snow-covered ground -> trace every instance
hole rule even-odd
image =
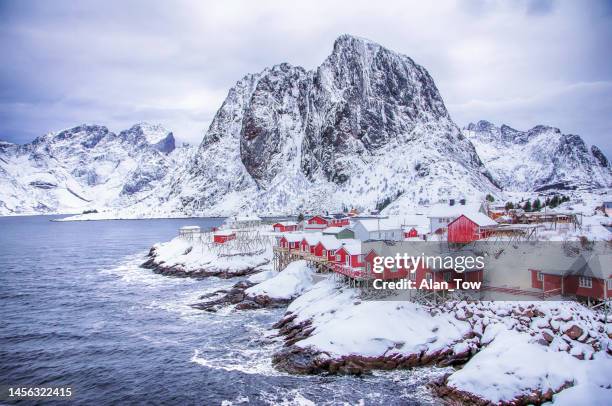
[[[272,255],[272,246],[267,244],[254,251],[241,253],[237,251],[233,251],[228,247],[222,247],[212,243],[207,243],[197,239],[189,239],[177,237],[167,242],[155,244],[152,249],[152,262],[148,267],[166,270],[170,273],[176,271],[189,275],[207,274],[219,272],[240,274],[250,271],[268,269]],[[232,245],[231,241],[226,245]]]
[[[568,404],[581,393],[589,393],[584,404],[602,404],[600,400],[612,398],[612,345],[610,339],[612,333],[611,316],[606,324],[603,316],[575,302],[450,302],[433,308],[410,302],[375,300],[364,300],[358,290],[338,285],[333,279],[327,279],[319,283],[292,302],[288,308],[294,324],[307,324],[315,329],[305,338],[296,342],[294,346],[337,359],[358,356],[374,359],[391,360],[416,354],[422,360],[435,354],[446,354],[450,357],[471,357],[465,366],[451,374],[446,380],[445,387],[461,399],[484,400],[495,403],[527,398],[545,400],[555,393],[554,404]]]
[[[303,260],[290,263],[282,272],[275,273],[277,274],[271,278],[265,280],[252,287],[245,290],[245,294],[250,297],[265,296],[275,300],[284,300],[291,299],[301,294],[313,285],[315,271]],[[251,281],[255,280],[259,278],[254,278]],[[264,278],[268,275],[263,275]]]

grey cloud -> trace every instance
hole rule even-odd
[[[141,120],[160,122],[174,131],[178,138],[197,143],[231,86],[244,75],[283,61],[313,69],[330,53],[334,39],[343,32],[366,37],[411,57],[430,71],[458,125],[482,118],[523,128],[543,123],[560,127],[563,131],[581,134],[588,142],[598,144],[610,157],[612,148],[608,140],[612,127],[609,117],[612,91],[607,84],[612,81],[611,57],[607,49],[612,38],[611,8],[608,2],[540,1],[535,0],[507,1],[474,0],[425,2],[415,1],[312,1],[299,3],[275,1],[198,2],[194,1],[52,2],[15,0],[0,2],[0,42],[4,58],[0,68],[0,138],[23,142],[47,132],[86,122],[101,123],[117,131]]]

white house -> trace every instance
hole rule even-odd
[[[447,203],[441,203],[431,206],[426,210],[430,223],[429,232],[434,233],[439,230],[445,231],[448,225],[462,214],[467,213],[474,213],[478,212],[486,214],[486,211],[482,203],[466,203],[463,200],[458,203],[453,202],[453,204]]]
[[[374,240],[386,240],[399,241],[403,240],[403,235],[401,222],[399,219],[385,218],[372,218],[370,219],[362,219],[356,220],[352,230],[353,230],[356,239],[363,241]]]

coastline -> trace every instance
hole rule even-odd
[[[594,365],[612,373],[612,363],[608,360],[612,354],[612,328],[598,314],[575,302],[448,302],[438,305],[425,305],[409,302],[389,302],[364,299],[359,289],[344,286],[330,275],[323,275],[299,288],[284,289],[283,298],[265,294],[248,296],[248,291],[265,284],[270,291],[287,284],[282,279],[298,268],[295,262],[280,272],[269,270],[268,263],[250,268],[237,269],[222,276],[212,271],[187,271],[176,265],[165,265],[160,259],[162,244],[155,244],[142,267],[165,275],[185,277],[242,277],[231,288],[223,289],[201,296],[191,307],[210,313],[227,307],[232,311],[255,311],[266,308],[286,308],[286,313],[271,327],[283,346],[271,355],[270,361],[276,370],[295,375],[362,375],[382,371],[428,367],[452,367],[454,371],[429,382],[428,388],[438,399],[463,404],[542,404],[569,389],[582,390],[585,381],[578,372],[574,375],[569,371],[583,371]],[[546,365],[555,360],[569,366],[563,373],[547,367],[537,372],[538,376],[555,376],[551,382],[536,380],[523,387],[510,380],[487,383],[490,365],[476,373],[485,389],[501,384],[503,389],[498,392],[477,390],[461,379],[461,371],[468,371],[483,358],[499,355],[503,349],[497,348],[505,339],[509,344],[516,343],[526,352],[531,352]],[[164,244],[175,245],[174,251],[189,255],[176,239]],[[520,358],[519,354],[505,355],[511,365],[512,358]]]

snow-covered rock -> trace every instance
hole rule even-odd
[[[202,277],[215,276],[225,278],[247,275],[257,272],[270,263],[272,252],[271,246],[252,253],[229,252],[229,254],[224,254],[218,250],[213,248],[214,244],[209,244],[197,239],[191,240],[177,237],[167,242],[155,244],[151,249],[147,260],[142,266],[153,270],[158,273],[175,276],[186,277]]]
[[[474,145],[480,157],[499,185],[510,191],[531,191],[553,189],[592,188],[612,188],[612,170],[607,159],[598,147],[593,146],[589,149],[580,136],[571,134],[562,134],[559,129],[547,126],[539,125],[527,131],[516,130],[506,125],[498,127],[487,121],[468,124],[463,131],[465,135]]]
[[[315,270],[308,266],[306,261],[301,260],[290,263],[285,269],[278,273],[273,277],[245,290],[245,294],[250,297],[266,296],[274,300],[286,300],[294,298],[301,294],[313,285]]]

